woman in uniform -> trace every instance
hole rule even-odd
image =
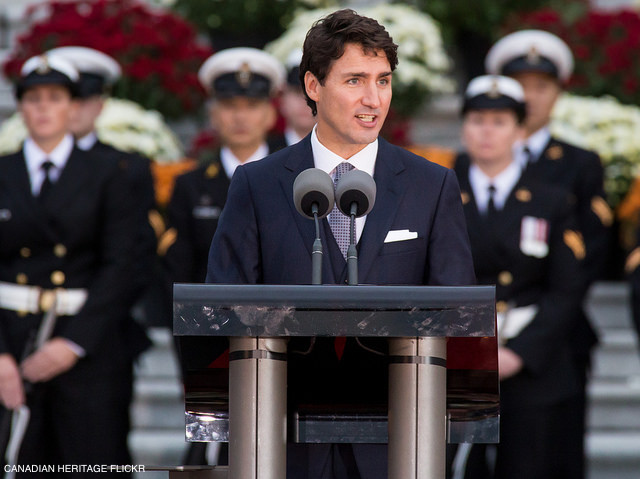
[[[500,76],[482,76],[471,81],[464,97],[462,137],[466,152],[456,158],[455,169],[459,180],[478,284],[496,284],[499,342],[498,359],[501,394],[500,442],[496,447],[479,445],[459,448],[454,465],[454,477],[514,479],[566,478],[562,452],[568,447],[562,421],[572,398],[581,385],[579,373],[573,362],[569,341],[581,297],[581,261],[586,253],[581,235],[574,229],[574,218],[564,191],[553,186],[539,183],[522,175],[522,167],[513,144],[522,137],[525,107],[522,87],[515,80]]]

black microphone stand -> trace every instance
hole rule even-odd
[[[356,232],[355,223],[358,206],[357,202],[352,202],[350,208],[350,243],[347,252],[347,266],[348,280],[347,278],[348,285],[358,285],[358,255],[356,245]]]
[[[312,211],[314,219],[316,236],[313,244],[312,253],[312,283],[310,284],[317,285],[322,284],[322,266],[323,248],[320,236],[320,226],[318,216],[318,203],[312,203]]]

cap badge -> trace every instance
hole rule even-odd
[[[40,59],[40,63],[36,69],[36,72],[41,75],[48,74],[51,70],[48,59],[46,55],[42,55],[38,58]]]
[[[540,54],[536,48],[535,46],[532,46],[528,52],[526,58],[527,62],[530,64],[535,65],[539,63],[540,61]]]
[[[494,79],[495,80],[492,80],[491,86],[487,94],[488,98],[497,98],[502,95],[501,94],[499,88],[498,81]]]
[[[248,87],[252,79],[252,73],[248,63],[244,62],[237,71],[236,75],[236,79],[240,85],[244,88]]]

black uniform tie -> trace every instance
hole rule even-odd
[[[50,170],[54,165],[51,161],[47,159],[42,163],[40,168],[43,170],[45,176],[40,189],[38,197],[39,202],[44,203],[52,188],[53,184],[50,177]]]
[[[489,197],[487,205],[487,220],[492,223],[495,219],[497,214],[497,210],[495,206],[494,197],[495,197],[496,189],[494,185],[489,185],[488,190]]]

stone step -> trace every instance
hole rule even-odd
[[[640,475],[640,432],[630,432],[612,431],[610,432],[597,432],[587,434],[586,443],[586,448],[588,460],[588,479],[637,479]]]
[[[622,431],[635,431],[640,432],[640,375],[624,378],[601,380],[592,380],[588,387],[589,405],[587,420],[587,426],[590,431]]]
[[[180,374],[179,365],[175,351],[172,333],[168,328],[149,328],[148,334],[154,345],[143,353],[138,360],[135,366],[135,371],[136,377],[154,377],[179,378]]]
[[[185,439],[184,427],[178,430],[153,430],[149,429],[141,430],[133,430],[129,435],[129,446],[132,453],[134,464],[159,466],[162,465],[180,465],[187,446]]]
[[[632,329],[632,323],[630,305],[630,292],[629,285],[624,282],[598,282],[592,286],[587,296],[585,303],[585,308],[590,319],[597,330],[601,332],[610,328],[619,329]]]
[[[640,375],[640,349],[638,345],[638,341],[634,332],[628,329],[609,329],[600,333],[600,342],[593,355],[593,377],[617,377],[615,378]]]
[[[147,378],[138,378],[134,387],[134,398],[130,413],[132,427],[136,429],[154,429],[165,428],[173,430],[182,428],[184,431],[184,405],[182,383],[176,378]]]

